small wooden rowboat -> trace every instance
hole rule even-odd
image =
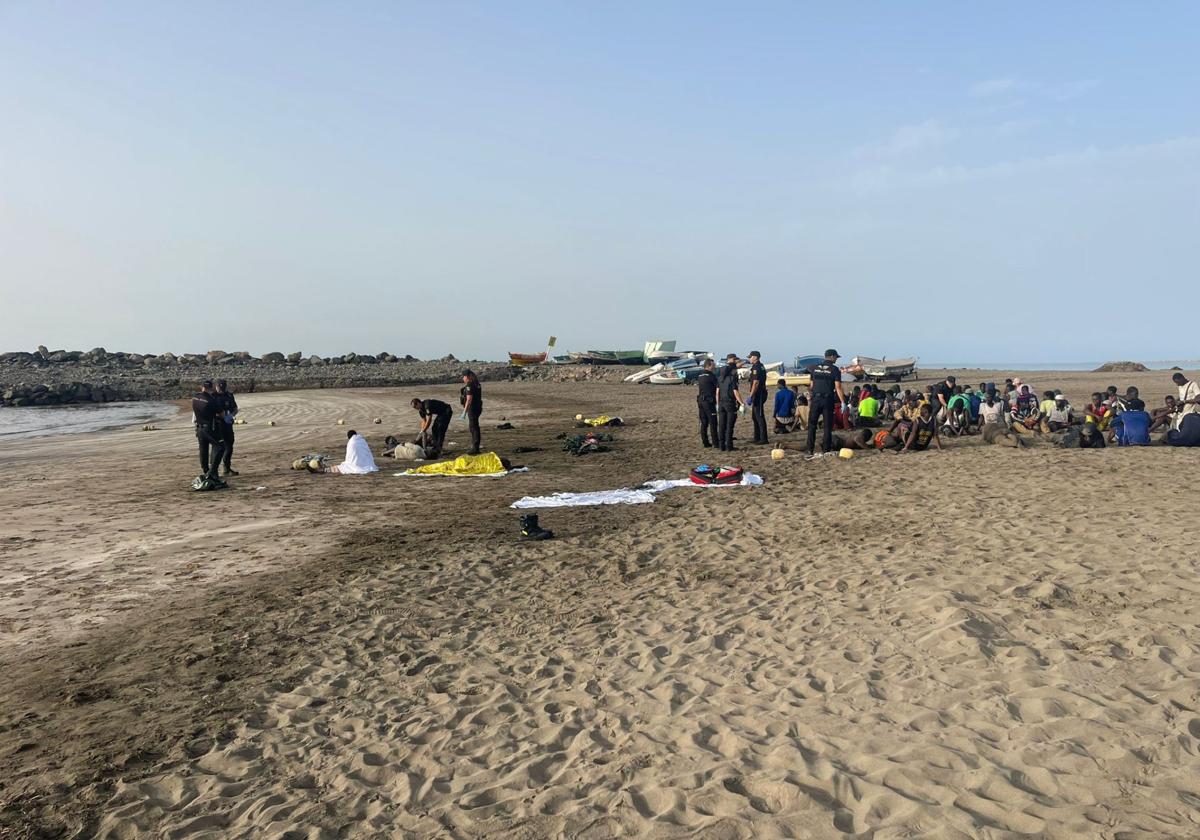
[[[545,363],[547,357],[547,353],[543,352],[535,354],[529,354],[509,352],[510,362],[512,366],[520,367],[536,365]]]

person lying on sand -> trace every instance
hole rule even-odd
[[[1001,422],[988,422],[981,427],[981,434],[983,439],[987,444],[1017,448],[1021,448],[1029,442]]]
[[[387,436],[385,440],[385,450],[381,453],[381,457],[390,457],[400,460],[428,460],[436,457],[430,450],[417,443],[402,442],[393,436]]]
[[[926,403],[921,406],[919,417],[912,425],[904,446],[901,451],[924,451],[928,449],[931,443],[936,445],[938,450],[942,450],[936,422],[933,418],[931,405]]]

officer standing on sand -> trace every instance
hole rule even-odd
[[[193,418],[199,450],[199,457],[202,470],[202,478],[212,487],[218,488],[227,486],[219,477],[218,472],[224,452],[224,444],[219,424],[223,423],[219,396],[214,393],[212,380],[207,380],[202,383],[201,391],[192,397]]]
[[[225,379],[218,379],[215,397],[218,401],[221,415],[218,427],[221,432],[224,449],[223,457],[224,473],[227,476],[240,474],[231,467],[231,461],[235,438],[233,426],[234,420],[239,410],[235,397],[229,389]]]
[[[835,398],[840,401],[844,411],[846,407],[846,400],[841,381],[841,370],[835,363],[840,356],[835,349],[827,349],[824,355],[824,361],[815,366],[811,373],[812,391],[806,447],[807,454],[813,454],[815,442],[816,426],[819,419],[823,421],[822,452],[830,452],[833,446],[833,435]]]
[[[738,386],[738,357],[733,353],[727,355],[727,361],[718,378],[719,400],[718,406],[719,446],[720,451],[734,451],[734,428],[742,402]]]
[[[769,443],[764,405],[767,399],[766,370],[761,361],[760,351],[754,350],[749,353],[750,369],[750,394],[748,400],[751,408],[752,420],[754,428],[754,443],[762,445]]]
[[[715,371],[715,362],[711,359],[706,359],[703,365],[703,369],[697,378],[697,385],[698,389],[697,400],[699,413],[700,435],[702,443],[705,448],[711,448],[715,442],[719,445],[721,440],[718,433],[717,397],[718,387],[718,380]]]

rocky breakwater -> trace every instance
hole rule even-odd
[[[226,379],[236,393],[315,388],[379,387],[457,382],[463,368],[469,366],[484,380],[509,379],[513,369],[506,363],[475,361],[462,362],[450,355],[437,360],[422,360],[409,356],[399,357],[390,353],[368,354],[349,353],[333,357],[275,352],[256,357],[245,351],[172,354],[111,353],[100,347],[89,351],[53,351],[41,346],[35,351],[0,353],[0,406],[39,406],[136,400],[173,400],[189,397],[205,379]]]

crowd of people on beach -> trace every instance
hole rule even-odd
[[[823,453],[837,448],[915,451],[942,447],[942,438],[980,435],[988,443],[1019,448],[1041,437],[1061,446],[1100,448],[1110,445],[1151,445],[1153,433],[1162,432],[1158,442],[1176,446],[1200,446],[1200,385],[1177,372],[1171,377],[1179,395],[1166,395],[1163,405],[1149,411],[1137,388],[1130,385],[1122,394],[1115,385],[1094,394],[1082,411],[1075,408],[1060,390],[1038,390],[1020,378],[961,386],[954,375],[919,390],[863,382],[845,390],[836,350],[829,349],[821,362],[806,371],[811,383],[806,390],[779,377],[771,406],[775,436],[805,431],[806,445],[796,447],[813,456],[817,432],[821,432]],[[730,353],[720,371],[710,359],[697,379],[701,444],[725,451],[734,450],[734,428],[738,417],[750,411],[754,425],[754,445],[768,445],[766,406],[769,397],[767,372],[757,351],[752,351],[745,362]],[[748,367],[748,386],[739,381],[739,369]]]

